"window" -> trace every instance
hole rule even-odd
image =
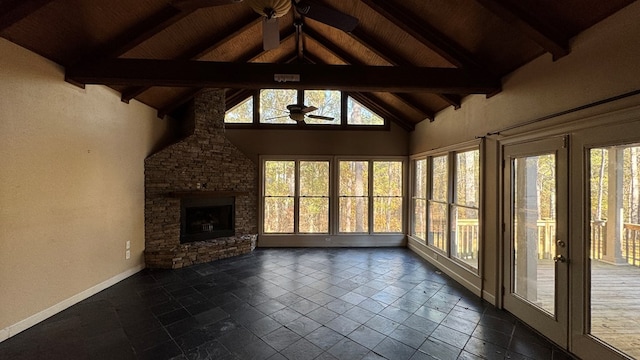
[[[373,161],[373,220],[374,232],[379,233],[397,233],[403,230],[402,224],[403,192],[402,162],[398,161]]]
[[[430,179],[431,188],[428,206],[428,244],[433,246],[443,251],[447,252],[447,217],[448,195],[448,155],[443,155],[431,158]]]
[[[456,186],[454,196],[454,201],[451,208],[452,212],[451,217],[451,256],[464,262],[474,268],[478,268],[479,209],[479,150],[473,150],[471,151],[459,152],[455,154],[456,165],[454,174]]]
[[[286,106],[290,104],[297,104],[297,90],[279,89],[264,89],[260,91],[259,110],[260,108],[260,123],[283,124],[294,124],[297,122],[289,118]]]
[[[427,163],[426,159],[418,159],[413,162],[414,166],[413,179],[414,184],[413,189],[413,206],[414,212],[412,225],[412,235],[417,238],[426,241],[426,230],[427,186],[426,181],[427,167]]]
[[[403,217],[402,213],[403,201],[403,161],[351,161],[345,160],[339,162],[339,231],[343,233],[369,233],[372,220],[373,233],[399,233],[403,231]]]
[[[438,250],[448,257],[453,259],[467,267],[477,269],[479,265],[478,260],[480,211],[480,152],[477,148],[467,149],[413,158],[412,197],[412,209],[411,236],[426,242],[427,245]]]
[[[404,230],[404,163],[403,159],[359,160],[338,160],[333,157],[305,157],[298,159],[289,158],[281,159],[270,157],[261,161],[262,203],[262,234],[268,235],[307,234],[361,234],[402,235]],[[338,176],[332,176],[332,169],[336,169]]]
[[[329,233],[329,161],[300,161],[299,165],[300,183],[299,212],[299,233]]]
[[[238,125],[233,128],[240,128],[257,123],[269,126],[283,124],[298,124],[290,118],[287,106],[291,104],[302,104],[318,108],[304,117],[305,124],[313,126],[321,125],[348,126],[378,126],[382,128],[386,125],[385,119],[369,109],[343,92],[336,90],[305,90],[283,89],[262,89],[256,95],[250,96],[226,112],[225,124]],[[333,120],[313,118],[314,115],[332,118]],[[257,116],[253,116],[255,111],[259,112]]]
[[[341,91],[323,90],[304,90],[304,104],[308,106],[314,106],[318,108],[317,110],[310,113],[312,115],[317,115],[335,118],[332,120],[315,119],[308,116],[304,121],[308,124],[336,125],[340,125],[341,121]]]
[[[253,123],[253,97],[249,97],[225,113],[225,123]]]
[[[340,181],[339,193],[340,223],[339,232],[350,232],[365,233],[369,231],[368,222],[369,188],[368,161],[340,161],[340,169],[339,173]]]
[[[347,125],[384,125],[384,119],[373,112],[361,104],[350,97],[348,97],[347,104],[347,114],[348,112],[347,121]]]
[[[329,233],[329,173],[330,165],[329,161],[298,161],[294,160],[276,161],[268,160],[264,162],[263,179],[264,188],[263,209],[263,232],[274,234],[309,233]]]
[[[295,161],[266,161],[264,165],[264,233],[294,233],[294,211],[295,189]]]

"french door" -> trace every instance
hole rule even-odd
[[[572,173],[583,174],[582,183],[572,187],[572,207],[583,211],[572,211],[571,219],[573,239],[571,271],[572,283],[571,320],[571,351],[583,359],[640,359],[640,121],[598,127],[576,132],[572,144]]]
[[[504,177],[503,182],[504,263],[503,304],[506,309],[563,347],[568,347],[568,263],[568,162],[567,137],[561,136],[534,141],[504,145],[503,150]]]

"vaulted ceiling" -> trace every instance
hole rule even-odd
[[[144,0],[1,0],[0,5],[0,36],[65,66],[67,80],[77,85],[105,84],[121,92],[124,103],[136,99],[157,109],[159,116],[172,114],[205,87],[227,88],[227,108],[233,106],[260,88],[334,89],[345,91],[377,112],[408,130],[424,119],[432,119],[435,113],[448,107],[460,108],[462,97],[471,94],[494,94],[500,91],[502,77],[546,52],[556,60],[571,53],[571,38],[632,2],[628,0],[315,0],[306,3],[350,15],[360,20],[355,29],[347,33],[291,10],[279,20],[280,46],[265,52],[262,42],[262,17],[251,9],[247,1],[227,0],[229,4],[205,7],[179,5],[226,1]],[[300,82],[276,82],[273,74],[300,74]],[[302,26],[295,26],[294,21],[301,21]]]

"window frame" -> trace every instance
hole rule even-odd
[[[373,130],[388,131],[391,127],[388,117],[374,110],[366,101],[345,91],[341,91],[340,102],[340,121],[336,124],[325,124],[311,123],[301,124],[293,122],[281,123],[262,123],[260,117],[260,95],[262,90],[280,90],[278,89],[258,89],[239,99],[234,99],[228,104],[229,106],[225,112],[225,118],[227,112],[235,108],[249,98],[253,98],[253,122],[238,123],[224,122],[225,128],[232,129],[300,129],[301,127],[308,128],[332,130]],[[349,97],[371,112],[383,119],[383,124],[379,125],[348,124],[347,104]],[[305,97],[304,90],[297,90],[297,103],[303,103]]]
[[[405,237],[407,226],[407,198],[406,194],[408,186],[407,169],[407,157],[401,156],[371,156],[363,157],[286,155],[281,156],[275,155],[261,155],[259,161],[259,200],[258,204],[259,222],[258,227],[260,236],[269,237],[323,237],[326,241],[330,237],[351,237],[392,235],[396,237],[400,235]],[[294,233],[265,233],[265,165],[266,161],[295,161],[295,169],[294,224]],[[299,215],[300,183],[299,164],[306,161],[329,161],[329,193],[328,197],[329,205],[329,233],[304,233],[299,231]],[[368,180],[370,185],[367,194],[368,204],[367,208],[368,220],[368,232],[339,232],[339,167],[340,161],[366,161],[369,169]],[[374,232],[373,225],[373,165],[374,161],[396,161],[401,163],[402,182],[401,199],[401,207],[402,211],[401,228],[400,232]]]
[[[450,146],[433,151],[416,154],[410,157],[411,170],[410,179],[411,202],[408,210],[410,214],[409,218],[410,222],[409,227],[410,231],[407,235],[411,240],[419,243],[431,250],[436,258],[438,254],[464,269],[476,275],[480,274],[482,266],[482,252],[484,240],[482,202],[483,204],[484,160],[484,141],[477,139],[472,141]],[[478,159],[479,176],[478,181],[478,202],[477,206],[478,220],[477,267],[473,267],[463,260],[453,256],[451,236],[452,228],[452,218],[454,214],[454,209],[461,204],[455,203],[457,160],[457,154],[477,150],[479,154]],[[431,215],[429,205],[432,200],[432,159],[443,155],[447,156],[447,191],[446,202],[436,200],[438,204],[443,203],[446,207],[446,219],[447,225],[445,229],[446,237],[445,251],[429,243],[429,220]],[[419,198],[415,197],[416,185],[416,162],[426,160],[425,182],[426,190],[426,206],[423,232],[425,235],[425,239],[416,236],[415,227],[417,222],[415,200]]]

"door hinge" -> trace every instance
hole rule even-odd
[[[562,147],[566,149],[568,146],[568,136],[564,135],[566,136],[563,136],[563,143]]]

